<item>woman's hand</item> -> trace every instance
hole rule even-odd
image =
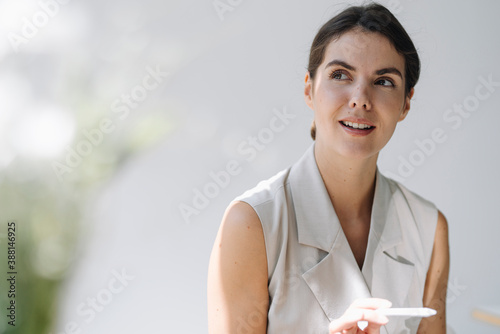
[[[341,317],[332,321],[329,326],[329,334],[359,334],[363,333],[374,334],[380,334],[380,327],[388,323],[388,319],[374,310],[380,308],[387,308],[391,306],[391,302],[385,299],[373,298],[369,298],[367,299],[361,299],[354,301]],[[358,328],[358,321],[365,321],[369,324],[362,330]]]

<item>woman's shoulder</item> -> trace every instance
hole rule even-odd
[[[424,208],[431,211],[436,211],[437,216],[437,210],[436,206],[433,202],[414,191],[409,189],[408,187],[399,182],[395,180],[380,174],[388,183],[390,187],[393,194],[398,191],[402,194],[404,198],[410,207],[419,207]]]
[[[236,197],[233,201],[242,201],[247,203],[254,207],[267,203],[276,199],[277,194],[284,191],[288,182],[288,176],[290,171],[290,167],[281,171],[269,178],[265,180],[260,181],[257,185],[247,190],[242,194]]]
[[[311,170],[315,169],[319,177],[314,156],[314,143],[304,152],[301,158],[296,161],[287,168],[279,172],[273,176],[265,180],[261,181],[254,187],[246,191],[242,194],[233,200],[245,201],[254,207],[263,204],[271,202],[277,203],[279,206],[292,198],[287,196],[290,191],[290,183],[292,183],[300,189],[300,182],[308,182],[304,178],[305,175],[311,174]]]

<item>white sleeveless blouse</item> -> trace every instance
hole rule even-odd
[[[376,184],[367,249],[363,266],[360,270],[341,227],[315,161],[313,144],[299,161],[235,199],[249,203],[259,216],[263,229],[267,254],[269,302],[267,333],[277,334],[290,333],[328,333],[329,322],[341,316],[351,303],[358,298],[378,297],[390,300],[394,307],[421,307],[427,271],[429,266],[437,221],[437,209],[433,204],[411,192],[396,182],[385,177],[377,171]],[[420,321],[417,317],[408,319],[393,317],[386,326],[381,328],[381,333],[391,334],[416,333]]]

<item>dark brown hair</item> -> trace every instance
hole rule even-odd
[[[364,6],[352,6],[347,8],[324,24],[317,33],[313,41],[310,51],[308,69],[311,80],[315,78],[317,69],[324,60],[326,49],[330,42],[341,37],[345,33],[353,29],[358,28],[371,32],[377,32],[385,36],[405,59],[405,95],[408,95],[410,91],[417,83],[420,73],[420,61],[415,46],[407,33],[400,23],[390,11],[385,7],[376,3],[372,3]],[[311,135],[314,140],[316,131],[314,121],[311,130]]]

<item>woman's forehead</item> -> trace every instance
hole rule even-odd
[[[380,33],[363,31],[358,29],[354,29],[343,34],[330,42],[325,51],[325,55],[323,65],[324,66],[334,60],[340,60],[350,65],[355,68],[366,69],[375,69],[389,67],[395,67],[403,71],[405,62],[404,58],[395,48],[389,39]]]

